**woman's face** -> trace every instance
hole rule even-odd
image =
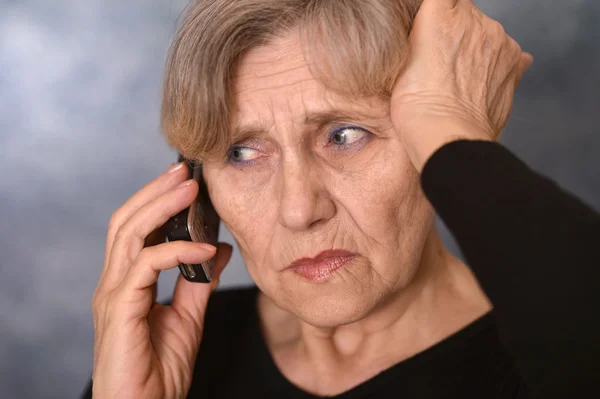
[[[261,290],[279,305],[314,326],[334,326],[358,320],[408,285],[418,266],[423,246],[432,225],[433,212],[420,191],[419,178],[393,129],[387,100],[355,98],[330,92],[312,77],[296,36],[290,35],[248,52],[240,63],[235,82],[236,102],[232,121],[236,138],[226,162],[210,161],[205,163],[204,173],[215,208],[237,241],[250,275]],[[346,263],[337,270],[307,277],[287,267],[300,258],[312,258],[331,248],[345,250],[355,255],[342,258]]]

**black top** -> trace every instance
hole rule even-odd
[[[340,399],[373,398],[574,398],[594,396],[600,370],[600,301],[592,292],[600,282],[600,251],[594,246],[600,244],[600,215],[551,181],[532,171],[503,146],[492,142],[460,140],[444,145],[426,163],[420,180],[425,194],[456,239],[469,265],[494,306],[494,310],[442,341],[336,397]],[[252,287],[219,291],[212,295],[207,309],[204,335],[198,356],[189,398],[317,398],[293,385],[279,372],[270,355],[260,330],[256,304],[257,289]],[[83,397],[91,398],[91,385]]]

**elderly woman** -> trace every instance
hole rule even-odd
[[[599,352],[598,301],[591,293],[599,278],[600,261],[596,249],[600,219],[594,211],[528,168],[495,141],[508,119],[515,87],[532,60],[498,24],[481,13],[470,0],[205,0],[192,2],[174,42],[166,72],[162,124],[169,143],[187,158],[201,162],[212,202],[222,220],[234,236],[256,287],[218,291],[211,296],[218,279],[207,285],[179,279],[170,305],[156,303],[154,287],[160,272],[183,263],[199,263],[215,257],[216,276],[230,258],[231,246],[179,241],[144,247],[146,237],[195,200],[199,188],[183,163],[175,165],[128,200],[113,216],[109,225],[105,264],[93,301],[96,336],[94,352],[93,398],[312,398],[325,396],[343,398],[524,398],[534,394],[573,397],[592,385]],[[433,226],[435,209],[458,240],[470,267],[446,251]]]

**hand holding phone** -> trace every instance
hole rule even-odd
[[[186,162],[189,169],[189,177],[197,181],[199,185],[198,197],[190,207],[185,209],[170,219],[164,226],[165,233],[168,241],[185,240],[183,241],[205,242],[217,247],[220,219],[210,199],[207,188],[202,175],[202,165],[187,160],[179,154],[179,162]],[[198,264],[179,264],[180,273],[189,281],[206,283],[212,280],[214,265],[214,257],[209,260]]]
[[[112,216],[108,226],[104,264],[92,302],[95,336],[92,394],[94,398],[114,397],[116,392],[127,397],[185,397],[192,380],[194,361],[202,338],[205,312],[210,295],[216,287],[219,275],[230,258],[231,246],[219,242],[217,253],[212,245],[204,245],[186,240],[164,241],[157,229],[163,230],[169,219],[202,198],[208,198],[206,190],[200,196],[196,187],[188,179],[189,171],[180,165],[174,165],[127,200]],[[161,271],[175,268],[179,262],[189,265],[201,265],[213,258],[215,266],[214,277],[208,268],[207,273],[212,282],[205,284],[191,284],[183,278],[178,279],[170,306],[157,302],[155,287]],[[211,226],[219,225],[211,219]],[[210,239],[218,237],[215,231]],[[164,369],[171,370],[167,376]]]

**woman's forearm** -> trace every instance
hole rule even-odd
[[[600,298],[596,292],[600,279],[600,216],[577,198],[562,190],[553,182],[534,172],[500,144],[487,141],[462,140],[449,143],[437,150],[423,167],[422,186],[428,198],[457,241],[466,259],[494,306],[501,336],[533,390],[540,390],[547,394],[573,394],[592,385],[597,377],[597,360],[600,356]]]

